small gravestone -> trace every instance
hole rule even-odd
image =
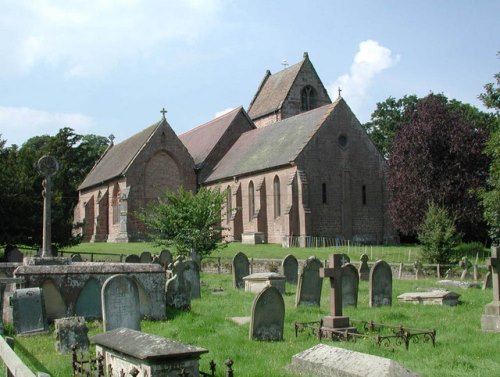
[[[255,273],[247,276],[243,278],[245,282],[245,292],[257,293],[261,291],[268,286],[272,286],[276,288],[281,294],[285,294],[285,277],[277,273],[271,272],[265,272],[261,273]]]
[[[371,307],[386,305],[392,305],[392,271],[390,266],[384,261],[378,260],[372,267],[370,272],[369,289],[370,292],[369,305]]]
[[[359,276],[360,280],[367,281],[369,280],[369,276],[370,270],[368,263],[369,258],[367,254],[363,254],[360,258],[361,264],[360,262],[359,271]]]
[[[167,249],[163,249],[165,250],[162,250],[159,256],[159,259],[160,265],[166,269],[173,261],[173,258],[171,252]]]
[[[487,289],[487,288],[491,289],[492,287],[492,275],[491,271],[488,271],[485,275],[483,279],[483,284],[482,289]]]
[[[358,296],[359,278],[358,270],[351,264],[349,263],[342,266],[342,305],[344,308],[348,306],[352,306],[357,307]]]
[[[297,289],[296,294],[296,306],[302,305],[313,306],[320,306],[321,294],[323,282],[319,272],[323,265],[319,259],[313,256],[308,258],[300,269]]]
[[[84,317],[68,317],[66,318],[55,319],[54,326],[55,324],[56,350],[60,353],[64,353],[71,352],[74,346],[78,350],[83,351],[87,351],[89,347],[88,330]]]
[[[283,259],[282,264],[282,273],[285,277],[286,282],[290,284],[295,285],[297,284],[298,274],[298,262],[295,256],[294,256],[290,254]]]
[[[6,246],[4,254],[4,258],[7,263],[22,263],[23,261],[24,256],[22,252],[18,249],[16,247],[8,248]]]
[[[14,291],[11,301],[13,309],[13,323],[16,334],[20,335],[24,335],[42,332],[46,332],[48,327],[44,303],[43,292],[41,288],[27,288],[25,289],[18,289]]]
[[[466,280],[470,278],[470,274],[469,271],[471,264],[467,257],[468,256],[464,256],[459,263],[459,265],[463,270],[460,279],[461,281]]]
[[[71,256],[71,262],[82,262],[82,258],[80,254],[78,253],[73,253]]]
[[[190,310],[191,306],[191,288],[189,280],[185,276],[186,265],[180,257],[172,264],[172,277],[166,282],[166,302],[168,306],[183,310]]]
[[[246,255],[242,252],[238,252],[233,258],[232,264],[233,284],[235,288],[241,289],[245,287],[245,283],[244,282],[243,277],[249,275],[249,261]]]
[[[140,330],[141,315],[139,301],[139,291],[136,283],[133,278],[126,275],[113,275],[104,282],[101,293],[102,306],[103,330],[108,331],[118,328],[124,327],[136,330]]]
[[[283,335],[285,311],[285,304],[281,293],[274,287],[268,286],[258,293],[253,302],[251,316],[250,330],[249,337],[254,340],[275,341],[279,341],[283,340]]]
[[[476,281],[479,279],[478,263],[474,263],[473,268],[473,280]]]
[[[485,306],[484,313],[481,318],[481,325],[482,331],[489,332],[500,332],[500,274],[499,276],[500,268],[500,256],[498,251],[498,247],[492,247],[491,256],[487,261],[488,268],[491,268],[492,276],[492,293],[493,301]]]
[[[200,275],[199,266],[196,262],[191,260],[185,262],[186,268],[184,272],[184,276],[189,282],[191,289],[191,299],[197,299],[201,298],[201,294]]]
[[[145,251],[143,252],[142,252],[139,258],[141,264],[142,263],[152,263],[152,256],[150,252],[149,251]]]
[[[424,276],[423,270],[423,266],[421,262],[417,260],[417,261],[414,262],[415,276],[415,280],[418,280],[423,278]]]
[[[368,376],[373,377],[418,377],[418,375],[400,365],[400,364],[390,359],[335,347],[324,344],[319,344],[291,357],[292,361],[289,370],[302,375],[321,377],[364,377]]]
[[[140,258],[139,256],[135,254],[131,254],[131,255],[126,256],[125,261],[125,263],[140,263]]]
[[[93,336],[90,341],[96,345],[96,354],[103,354],[108,372],[106,376],[171,377],[192,377],[199,376],[199,361],[201,354],[208,353],[207,349],[185,344],[158,336],[124,328],[120,328]]]

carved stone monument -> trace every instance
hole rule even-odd
[[[55,327],[56,349],[59,353],[67,353],[72,351],[73,347],[81,351],[87,351],[89,347],[88,330],[84,317],[68,317],[64,318],[56,319],[54,323]]]
[[[498,251],[498,247],[492,247],[491,256],[488,261],[488,266],[491,266],[492,278],[492,285],[493,301],[485,306],[485,311],[481,318],[481,327],[484,332],[500,332],[500,279],[499,275],[500,269],[500,257]]]
[[[43,188],[42,194],[44,198],[43,221],[43,230],[42,257],[47,257],[52,256],[51,241],[51,177],[55,175],[59,168],[57,160],[53,156],[45,155],[38,160],[37,167],[39,172],[44,178],[42,185],[44,189]]]
[[[285,304],[281,293],[275,287],[267,286],[255,297],[252,307],[250,328],[249,335],[250,339],[269,341],[279,341],[283,340],[283,335],[285,311]]]
[[[367,254],[363,254],[360,258],[361,263],[360,264],[358,271],[359,271],[359,276],[360,280],[367,281],[369,280],[369,277],[370,269],[367,262],[368,262],[369,258]]]

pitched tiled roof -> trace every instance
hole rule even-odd
[[[265,170],[287,164],[295,160],[298,155],[323,123],[325,119],[335,107],[338,102],[303,113],[268,126],[249,131],[242,135],[214,169],[212,174],[204,181],[208,183],[232,177]]]
[[[305,57],[302,61],[283,70],[271,75],[267,72],[265,77],[254,98],[249,106],[248,113],[251,119],[256,119],[271,113],[281,108],[283,102],[286,98],[299,72],[307,57]]]
[[[158,127],[160,127],[166,120],[158,122],[118,144],[108,149],[106,154],[102,157],[89,173],[79,187],[78,190],[85,189],[117,177],[123,174],[138,153]]]
[[[231,111],[196,128],[180,135],[179,138],[183,143],[193,158],[196,166],[202,163],[213,149],[224,133],[242,109],[242,107],[239,107]]]

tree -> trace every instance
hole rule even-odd
[[[424,219],[427,203],[432,202],[447,209],[452,217],[456,219],[457,228],[466,240],[478,240],[483,241],[486,237],[486,229],[477,198],[473,191],[485,185],[489,160],[483,153],[488,131],[485,127],[472,119],[468,107],[461,106],[455,101],[449,101],[445,96],[432,94],[418,101],[416,108],[411,117],[398,131],[394,140],[394,149],[389,159],[388,186],[391,196],[388,210],[395,227],[405,235],[415,235]]]
[[[486,92],[479,95],[479,97],[483,102],[486,107],[495,110],[495,116],[497,121],[496,128],[491,134],[485,150],[491,159],[491,163],[489,171],[488,185],[486,189],[480,190],[479,194],[484,211],[484,217],[489,227],[489,234],[494,244],[500,245],[500,125],[500,72],[495,75],[496,81],[496,88],[493,83],[489,83],[484,86]]]
[[[431,203],[428,207],[424,221],[418,233],[418,238],[422,245],[422,254],[425,260],[431,263],[449,263],[453,253],[453,249],[458,245],[460,238],[457,232],[454,222],[450,217],[446,209]]]
[[[149,229],[152,238],[158,245],[171,245],[175,246],[179,255],[187,256],[193,251],[197,252],[201,257],[209,255],[220,246],[222,239],[221,214],[226,198],[226,192],[202,188],[195,194],[180,187],[177,192],[167,192],[158,200],[149,205],[145,212],[139,216]]]
[[[372,113],[370,122],[364,124],[363,126],[369,135],[372,141],[376,146],[381,154],[387,159],[393,151],[393,140],[396,133],[410,118],[414,111],[418,100],[417,96],[413,95],[409,95],[399,99],[392,97],[387,98],[384,102],[379,102],[375,111]]]

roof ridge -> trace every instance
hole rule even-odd
[[[224,117],[225,117],[234,112],[236,112],[243,108],[243,106],[241,105],[237,107],[228,112],[210,120],[210,121],[204,123],[179,135],[179,138],[192,132],[200,129],[204,127],[209,125],[217,120],[219,120]]]

